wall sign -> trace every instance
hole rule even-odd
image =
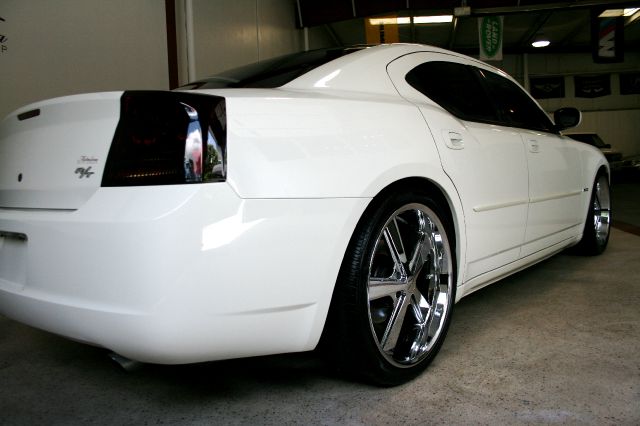
[[[8,39],[6,35],[2,32],[2,27],[0,27],[0,53],[5,53],[8,49],[7,45],[6,43]],[[7,21],[2,17],[0,17],[0,24]]]
[[[534,77],[530,78],[530,91],[532,96],[537,99],[562,98],[565,96],[564,76],[552,76],[550,77]]]
[[[503,39],[503,16],[486,16],[478,19],[478,23],[480,52],[480,59],[485,61],[490,60],[494,60],[498,61],[503,59],[502,51]]]
[[[620,84],[620,94],[625,95],[640,94],[640,72],[631,72],[627,73],[623,73],[619,74]]]
[[[574,76],[575,92],[575,97],[588,98],[593,98],[605,96],[611,94],[610,79],[610,74],[599,74],[601,75],[579,76]]]
[[[600,9],[592,9],[591,14],[591,33],[592,55],[595,63],[611,63],[624,61],[624,20],[622,17],[604,18],[599,18]]]

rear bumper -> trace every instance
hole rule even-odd
[[[101,188],[77,211],[24,211],[0,209],[0,230],[8,236],[0,237],[0,312],[19,321],[71,338],[107,348],[130,358],[146,362],[182,363],[313,349],[319,339],[337,274],[346,246],[357,221],[369,199],[248,200],[239,198],[226,183],[138,188]],[[25,241],[9,235],[25,235]]]

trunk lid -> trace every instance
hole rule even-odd
[[[121,92],[106,92],[63,97],[32,104],[8,115],[0,124],[0,208],[35,209],[55,209],[76,210],[100,187],[104,167],[119,118]]]

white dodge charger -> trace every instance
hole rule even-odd
[[[556,111],[553,123],[531,97],[506,73],[469,57],[425,45],[385,45],[367,48],[319,50],[291,55],[232,70],[173,91],[125,91],[63,97],[26,106],[7,116],[0,124],[0,313],[13,319],[144,362],[175,364],[309,350],[322,346],[336,363],[375,383],[390,385],[405,382],[423,371],[442,346],[456,300],[571,246],[585,254],[600,254],[608,243],[610,218],[609,167],[599,150],[561,136],[560,131],[578,125],[581,113],[572,107]]]

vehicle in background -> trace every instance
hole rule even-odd
[[[612,149],[611,144],[606,144],[597,133],[574,133],[565,135],[573,139],[593,146],[601,150],[610,164],[611,172],[619,170],[622,166],[622,152]]]

